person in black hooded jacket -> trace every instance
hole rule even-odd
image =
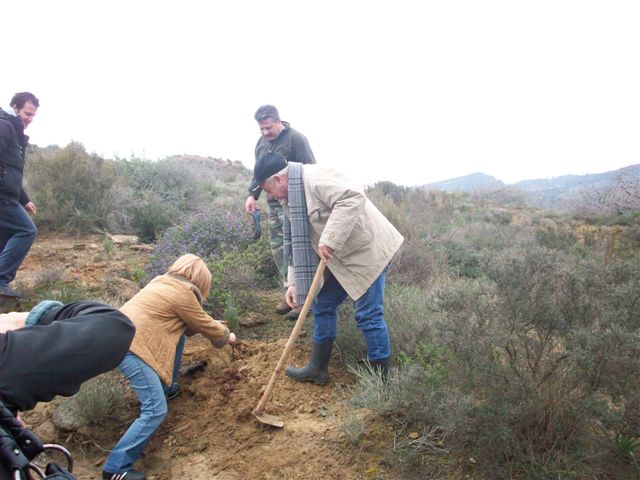
[[[36,236],[37,230],[28,213],[36,215],[36,206],[29,198],[23,187],[23,175],[25,160],[25,153],[29,138],[23,132],[34,118],[40,102],[32,93],[22,92],[14,95],[7,111],[0,109],[0,297],[19,297],[18,293],[8,285],[14,280],[17,271],[28,252]]]
[[[71,396],[77,392],[83,382],[115,368],[127,353],[135,333],[135,327],[127,316],[114,307],[96,302],[76,302],[64,305],[57,301],[47,300],[40,303],[29,312],[12,312],[0,315],[0,408],[3,418],[0,424],[0,480],[16,478],[12,467],[21,462],[13,455],[19,455],[13,448],[22,448],[23,442],[14,437],[13,442],[6,443],[11,431],[5,429],[6,411],[14,417],[21,411],[31,410],[39,401],[50,401],[55,395]],[[76,478],[66,470],[54,464],[48,464],[46,471],[46,480],[72,480]],[[5,457],[9,447],[9,457]]]
[[[82,383],[100,374],[114,369],[122,360],[129,350],[131,342],[135,334],[135,327],[127,316],[114,307],[101,303],[88,301],[65,304],[50,300],[41,302],[29,312],[13,312],[0,315],[0,400],[13,412],[31,410],[38,402],[51,400],[55,395],[70,396],[77,393]]]

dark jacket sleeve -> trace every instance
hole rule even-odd
[[[248,190],[251,196],[258,200],[261,194],[262,190],[254,177],[253,177],[250,184]],[[256,144],[254,151],[255,160],[257,163],[258,157],[260,154],[260,150],[259,148],[261,143],[261,139],[259,139]]]
[[[288,127],[282,132],[280,136],[268,149],[280,153],[288,160],[305,164],[315,164],[316,160],[306,137],[295,129]],[[249,188],[249,192],[257,200],[260,195],[262,190],[259,186],[254,177]],[[259,139],[255,148],[255,154],[256,162],[261,154],[265,149],[262,139]]]
[[[292,161],[299,162],[305,164],[315,164],[316,162],[315,158],[308,141],[306,137],[299,132],[295,131],[295,135],[292,135],[292,140],[293,156],[291,157]]]
[[[13,126],[8,122],[0,119],[0,160],[1,160],[5,152],[8,148],[9,143],[13,130]]]
[[[0,334],[0,397],[7,405],[19,410],[30,410],[38,401],[50,401],[56,395],[70,396],[77,393],[82,383],[102,373],[112,370],[120,363],[128,351],[135,332],[135,327],[125,315],[112,307],[85,302],[81,302],[52,309],[43,316],[39,324]]]
[[[19,197],[19,202],[21,205],[25,205],[31,201],[30,198],[24,188],[22,186]]]

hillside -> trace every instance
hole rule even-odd
[[[492,176],[479,172],[468,175],[425,185],[425,187],[444,191],[455,192],[461,192],[482,191],[498,189],[505,187],[505,184],[501,181]]]
[[[558,210],[568,210],[586,202],[592,202],[610,193],[621,185],[632,185],[637,193],[640,189],[640,163],[619,169],[599,174],[575,175],[570,175],[544,179],[525,180],[511,184],[506,184],[489,175],[478,173],[424,185],[424,188],[433,189],[450,192],[504,192],[514,195],[520,195],[526,203],[534,206]]]
[[[20,270],[15,287],[23,296],[22,304],[0,305],[4,309],[29,309],[45,298],[64,302],[93,299],[119,306],[184,252],[201,255],[213,275],[206,308],[214,317],[225,320],[241,341],[236,349],[214,350],[199,336],[188,340],[184,365],[207,361],[207,367],[179,379],[183,393],[169,404],[170,416],[149,445],[139,465],[153,480],[186,479],[287,479],[420,480],[573,478],[637,480],[640,426],[640,214],[631,201],[628,213],[614,208],[635,199],[633,176],[618,182],[590,205],[603,206],[599,213],[580,215],[531,208],[506,185],[497,190],[452,193],[380,182],[367,190],[367,196],[405,238],[386,276],[384,313],[391,344],[393,366],[386,382],[363,367],[367,349],[349,300],[338,311],[338,332],[330,365],[331,381],[324,389],[279,379],[266,411],[284,418],[284,431],[259,424],[251,414],[293,325],[271,311],[282,291],[271,255],[266,215],[262,215],[262,237],[255,239],[253,221],[243,210],[249,171],[240,165],[213,158],[179,157],[152,163],[138,159],[105,160],[88,154],[76,144],[32,159],[29,176],[34,196],[39,194],[38,239]],[[58,399],[24,415],[45,441],[60,441],[74,451],[79,478],[97,478],[107,453],[136,413],[137,402],[116,373],[87,383],[80,395],[70,400]],[[308,356],[311,318],[294,350],[290,363],[301,365]],[[83,420],[81,425],[60,424],[61,410]],[[466,180],[476,185],[496,181],[477,173]],[[130,243],[114,233],[133,233],[147,240]]]

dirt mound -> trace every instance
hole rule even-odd
[[[395,479],[382,462],[390,447],[389,431],[381,432],[380,442],[367,442],[367,449],[353,445],[336,424],[342,410],[337,408],[341,397],[341,386],[353,382],[353,377],[336,363],[331,365],[331,382],[324,387],[294,382],[281,374],[265,411],[283,418],[285,425],[281,430],[257,422],[252,412],[279,359],[293,324],[269,313],[251,312],[252,316],[268,317],[259,327],[242,327],[238,333],[239,342],[233,352],[229,346],[217,351],[204,337],[197,335],[188,339],[183,364],[207,359],[206,369],[180,378],[180,395],[169,403],[168,417],[145,450],[144,457],[135,465],[154,480],[181,479],[329,479]],[[89,290],[97,288],[108,274],[144,261],[144,253],[126,249],[115,251],[110,259],[105,260],[100,236],[88,238],[39,238],[18,277],[26,282],[46,269],[64,269],[64,275],[84,282]],[[137,415],[139,405],[130,390],[115,417],[83,428],[72,434],[57,432],[50,424],[51,405],[40,405],[32,412],[25,413],[25,420],[48,442],[61,442],[72,451],[76,464],[74,470],[79,479],[98,479],[108,452]],[[303,365],[308,357],[308,338],[303,337],[293,350],[288,364]],[[279,292],[267,294],[269,310],[274,305]],[[367,412],[356,412],[361,416],[367,416]]]

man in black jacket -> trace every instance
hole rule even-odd
[[[261,134],[255,148],[255,158],[256,162],[266,153],[275,152],[279,153],[289,161],[307,164],[317,163],[308,141],[304,135],[291,127],[289,123],[280,119],[279,113],[275,106],[269,105],[264,105],[257,110],[254,117],[258,123]],[[268,213],[270,236],[270,244],[273,256],[286,290],[286,282],[287,268],[283,256],[283,232],[284,210],[278,200],[268,199]],[[244,206],[247,212],[252,213],[256,210],[256,202],[260,195],[262,190],[254,178],[249,188],[250,193]],[[281,314],[287,314],[287,318],[294,320],[299,316],[300,308],[291,309],[286,302],[283,297],[276,306],[276,311]]]
[[[19,297],[18,293],[8,285],[14,280],[17,271],[28,252],[36,236],[37,230],[28,214],[36,215],[36,206],[30,200],[23,187],[23,175],[25,159],[25,153],[29,138],[23,133],[35,116],[40,102],[31,92],[16,93],[12,99],[8,110],[0,110],[0,297]]]

